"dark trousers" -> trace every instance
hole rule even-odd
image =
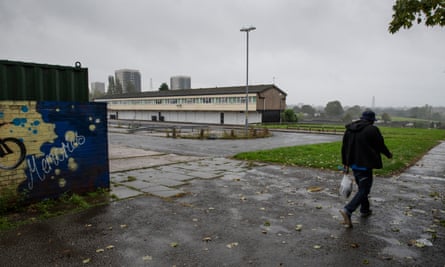
[[[369,212],[370,208],[369,199],[368,201],[368,196],[371,190],[373,179],[372,169],[362,171],[364,170],[353,170],[354,177],[356,182],[358,186],[358,191],[351,200],[344,208],[351,214],[360,206],[360,212],[365,213]]]

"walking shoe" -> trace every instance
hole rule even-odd
[[[339,211],[343,217],[344,220],[342,224],[344,224],[347,228],[351,228],[353,227],[351,219],[351,216],[347,210],[343,208],[344,209],[339,210]]]
[[[368,217],[372,215],[372,210],[370,210],[366,212],[361,212],[361,215],[359,215],[363,218],[364,218]]]

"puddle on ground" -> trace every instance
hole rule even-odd
[[[400,258],[416,258],[419,256],[417,252],[409,248],[400,246],[392,246],[390,247],[385,247],[382,251],[383,254],[392,256]]]

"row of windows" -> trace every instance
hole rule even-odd
[[[245,103],[245,97],[198,97],[194,98],[176,98],[154,99],[146,99],[140,100],[142,99],[128,100],[113,100],[109,102],[112,104],[141,105],[146,104],[150,105],[161,104],[221,104],[240,104]],[[256,103],[256,96],[249,96],[249,103],[254,104]]]

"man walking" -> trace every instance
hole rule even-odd
[[[373,125],[376,120],[375,113],[371,110],[367,110],[362,113],[360,120],[351,123],[345,126],[346,130],[343,137],[342,147],[341,151],[342,157],[342,162],[346,171],[351,167],[356,182],[358,186],[358,191],[352,199],[340,212],[344,219],[344,223],[348,228],[352,228],[351,214],[360,206],[361,217],[366,217],[372,214],[368,198],[373,182],[373,169],[379,169],[383,167],[381,156],[382,153],[388,158],[392,158],[392,154],[385,144],[384,139],[378,127]]]

